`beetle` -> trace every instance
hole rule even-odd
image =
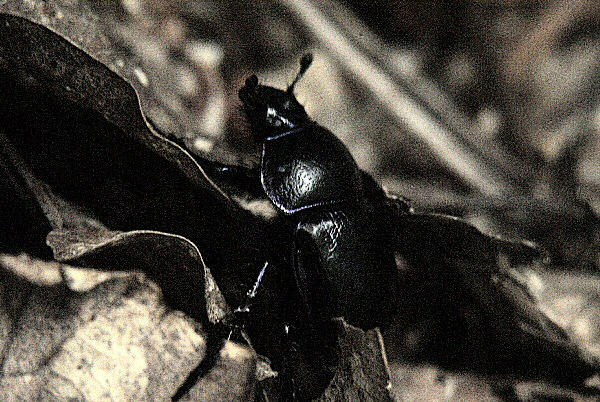
[[[290,313],[285,323],[287,337],[291,328],[299,333],[288,345],[289,349],[316,350],[334,349],[331,317],[344,317],[350,324],[366,329],[386,325],[394,311],[397,291],[397,271],[387,219],[382,219],[382,210],[389,207],[382,190],[369,175],[361,171],[347,148],[334,134],[311,119],[293,94],[294,86],[312,63],[312,55],[307,54],[300,60],[300,71],[285,91],[260,84],[256,75],[249,76],[238,94],[253,137],[262,147],[260,168],[245,174],[277,210],[280,216],[274,224],[279,242],[272,252],[267,253],[268,264],[276,266],[289,274],[287,279],[294,291],[298,308]],[[237,309],[237,313],[249,313],[249,308],[266,270],[274,269],[264,265],[246,303]],[[306,395],[302,385],[296,381],[294,394],[301,399],[314,395]],[[314,360],[322,360],[325,353],[317,353],[309,364],[314,366]],[[220,174],[232,173],[232,166],[219,168]],[[330,380],[332,372],[321,375],[323,384]],[[336,360],[333,352],[326,360]]]
[[[396,287],[396,267],[391,243],[371,238],[373,234],[387,232],[378,216],[383,205],[376,205],[372,197],[368,197],[363,181],[367,180],[346,147],[333,133],[311,120],[293,94],[294,86],[310,65],[313,56],[307,55],[302,58],[300,72],[286,91],[259,84],[255,74],[248,78],[239,93],[253,136],[262,145],[260,180],[264,193],[278,210],[284,215],[291,229],[290,259],[291,267],[307,317],[312,321],[320,323],[336,316],[343,316],[350,323],[366,329],[384,324],[391,315]]]
[[[330,319],[341,316],[349,323],[364,329],[384,327],[398,311],[407,312],[406,306],[427,306],[415,314],[439,314],[440,327],[438,336],[447,336],[446,341],[435,340],[430,349],[437,353],[436,360],[456,367],[456,344],[468,344],[471,340],[458,330],[453,338],[447,331],[465,325],[459,311],[476,303],[486,317],[484,324],[478,324],[482,339],[478,353],[496,356],[496,344],[485,337],[501,338],[500,345],[517,350],[525,343],[530,350],[527,356],[533,360],[553,356],[575,368],[572,375],[578,378],[589,371],[578,360],[564,332],[541,313],[525,287],[506,269],[498,265],[498,257],[507,257],[512,265],[527,264],[543,259],[543,253],[531,243],[505,240],[487,236],[460,219],[436,214],[416,214],[404,198],[388,195],[370,175],[359,168],[346,146],[331,132],[311,119],[293,93],[296,84],[311,64],[313,57],[309,54],[302,57],[298,74],[285,90],[260,84],[256,75],[248,77],[238,94],[254,140],[261,146],[260,167],[252,169],[226,165],[198,158],[199,162],[208,175],[227,185],[234,183],[257,198],[266,198],[277,211],[262,254],[266,261],[244,303],[236,310],[240,322],[245,322],[257,310],[254,305],[265,277],[276,276],[285,295],[277,307],[286,310],[282,319],[288,341],[284,343],[284,378],[294,399],[310,399],[318,396],[332,377],[336,362],[335,339]],[[409,266],[422,270],[407,277],[398,271],[394,253],[400,253]],[[514,363],[512,354],[504,363],[511,368]],[[312,367],[313,374],[306,375],[306,366]],[[409,326],[410,318],[402,317]]]

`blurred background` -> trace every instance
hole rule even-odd
[[[325,2],[305,0],[283,0],[271,2],[123,0],[119,2],[82,2],[93,11],[112,49],[108,64],[137,86],[146,115],[162,131],[181,137],[192,150],[228,162],[249,165],[257,162],[256,150],[240,112],[237,92],[246,77],[255,72],[263,83],[284,88],[295,76],[302,53],[313,52],[316,60],[296,89],[297,97],[316,121],[332,130],[350,149],[360,166],[374,175],[389,191],[410,198],[417,209],[442,211],[465,217],[488,233],[533,239],[552,251],[555,265],[594,272],[599,266],[597,213],[600,209],[600,89],[600,3],[590,0],[540,2],[508,0],[490,2],[418,1]]]

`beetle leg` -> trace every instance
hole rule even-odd
[[[256,296],[267,268],[269,264],[265,262],[252,288],[248,292],[244,304],[235,309],[233,313],[241,313],[245,314],[250,312],[250,308],[252,304],[253,300]]]
[[[388,194],[386,202],[388,206],[392,208],[396,214],[412,213],[413,209],[410,202],[410,199],[399,195],[393,194]]]
[[[210,179],[216,182],[217,186],[228,192],[236,193],[245,192],[254,198],[265,198],[260,179],[260,167],[250,168],[237,165],[229,165],[204,157],[193,151],[185,144],[184,140],[171,133],[166,133],[162,132],[155,126],[153,122],[149,121],[152,129],[170,141],[187,151],[190,155],[202,168]]]
[[[396,194],[388,193],[384,190],[380,186],[369,173],[361,170],[361,183],[364,196],[375,205],[383,203],[392,209],[393,213],[407,213],[412,211],[410,199]]]
[[[251,168],[235,165],[229,165],[195,156],[196,160],[205,171],[208,176],[220,187],[229,193],[235,194],[245,193],[253,198],[266,198],[263,190],[260,177],[260,167]]]
[[[265,262],[253,286],[247,293],[244,303],[237,307],[234,311],[235,319],[232,325],[230,323],[230,331],[227,339],[230,340],[233,338],[242,340],[250,343],[248,338],[244,333],[245,324],[253,302],[257,295],[269,263]]]

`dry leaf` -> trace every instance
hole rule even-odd
[[[65,400],[71,398],[82,400],[170,400],[193,367],[203,360],[206,350],[206,339],[201,327],[179,312],[170,310],[163,304],[159,288],[144,278],[143,274],[117,272],[105,273],[30,258],[2,255],[0,259],[2,282],[1,290],[2,300],[1,314],[2,342],[2,375],[0,381],[0,393],[2,400]],[[84,289],[79,284],[85,283],[88,287]]]
[[[405,271],[404,290],[407,302],[400,305],[407,328],[404,336],[411,336],[415,351],[405,353],[423,353],[426,358],[448,367],[473,370],[480,372],[496,372],[521,376],[548,377],[567,382],[580,383],[596,371],[582,357],[583,353],[579,346],[572,341],[562,327],[556,324],[542,307],[536,296],[536,287],[543,283],[540,274],[546,271],[543,265],[544,254],[527,242],[503,240],[487,236],[472,226],[456,218],[433,214],[409,214],[399,219],[398,243],[400,256],[414,269]]]

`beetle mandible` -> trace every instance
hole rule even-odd
[[[364,328],[370,328],[384,324],[392,314],[397,284],[397,270],[392,247],[383,234],[387,232],[381,212],[385,197],[380,187],[365,173],[360,170],[346,146],[331,132],[310,119],[304,108],[297,100],[293,92],[295,85],[311,64],[312,56],[308,54],[301,59],[300,70],[291,85],[285,91],[260,84],[255,74],[246,79],[245,84],[238,92],[254,138],[262,144],[260,179],[264,193],[290,224],[292,241],[289,260],[305,313],[313,323],[325,322],[334,317],[341,316],[354,325]]]

